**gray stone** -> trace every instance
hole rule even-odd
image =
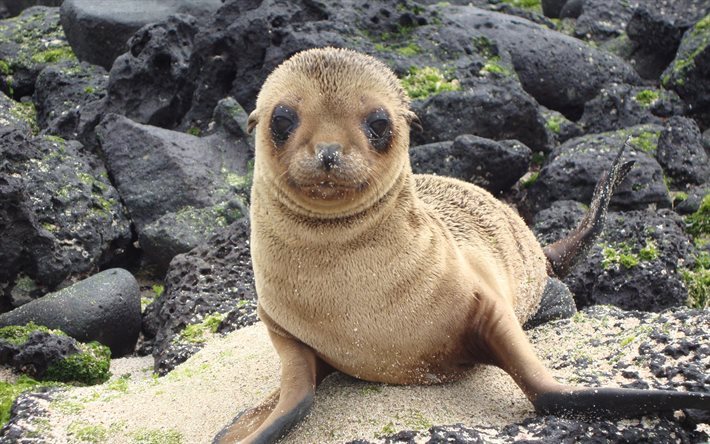
[[[9,96],[18,100],[23,97],[32,95],[37,77],[40,71],[49,64],[62,60],[68,60],[75,59],[59,24],[59,15],[58,8],[35,6],[23,11],[20,16],[0,21],[0,59],[4,62],[0,71],[0,90]]]
[[[640,79],[631,66],[621,59],[611,54],[593,48],[576,39],[540,26],[528,21],[471,7],[452,7],[445,9],[445,17],[456,26],[483,34],[503,49],[510,52],[515,69],[525,90],[544,106],[561,112],[567,116],[575,118],[580,115],[585,102],[596,96],[604,85],[612,82],[636,84]]]
[[[703,184],[710,180],[710,164],[707,153],[702,144],[701,134],[696,122],[691,119],[683,117],[673,117],[667,121],[665,126],[659,137],[656,157],[666,173],[672,180],[674,186],[681,187],[687,184]]]
[[[200,324],[207,316],[217,316],[222,319],[216,331],[227,332],[256,322],[256,292],[254,286],[249,243],[249,224],[245,217],[218,233],[202,245],[172,260],[166,279],[166,292],[150,307],[146,318],[144,331],[149,338],[155,337],[153,353],[156,372],[166,374],[201,348],[204,343],[188,341],[179,334],[189,325]]]
[[[71,286],[28,303],[7,313],[0,314],[0,327],[12,325],[24,325],[29,322],[60,330],[82,342],[97,341],[109,347],[115,357],[131,353],[136,343],[141,327],[141,314],[139,289],[135,278],[127,271],[120,269],[108,269]]]
[[[15,306],[53,290],[62,283],[71,283],[121,257],[132,242],[130,223],[117,191],[112,186],[100,159],[95,155],[84,150],[78,142],[47,136],[29,138],[20,131],[8,126],[0,128],[0,224],[0,283],[5,289],[4,294]]]
[[[227,137],[220,132],[207,137],[197,137],[192,135],[139,124],[121,116],[112,114],[104,118],[96,130],[101,142],[101,149],[105,156],[107,167],[139,233],[148,225],[168,213],[174,213],[186,207],[201,208],[231,200],[237,194],[246,194],[249,189],[248,164],[252,157],[251,148],[243,141]]]
[[[568,0],[542,0],[541,3],[542,9],[545,16],[553,18],[560,18],[560,13],[565,4]]]
[[[413,172],[421,174],[435,174],[453,177],[479,185],[492,193],[497,194],[510,188],[527,172],[532,154],[529,148],[517,141],[506,141],[498,142],[471,135],[463,135],[458,137],[451,143],[437,143],[410,148],[410,156]]]
[[[187,14],[203,19],[214,13],[222,4],[222,0],[169,0],[155,1],[133,0],[65,0],[61,8],[61,22],[68,39],[78,58],[109,70],[115,59],[127,50],[127,41],[137,31],[145,25],[161,21],[174,14]]]
[[[619,186],[610,203],[612,208],[625,209],[639,209],[654,205],[658,207],[671,207],[671,202],[667,187],[663,180],[663,170],[654,157],[657,142],[662,126],[642,125],[612,132],[588,135],[569,140],[552,152],[541,170],[537,179],[529,189],[525,206],[534,213],[549,207],[552,202],[559,200],[576,200],[588,204],[591,200],[593,190],[599,178],[610,164],[628,138],[632,148],[626,150],[624,156],[625,160],[634,160],[635,164],[626,178]]]
[[[30,7],[35,6],[60,6],[64,0],[5,0],[4,4],[10,16],[15,16],[19,14],[24,10]]]
[[[691,256],[696,252],[684,229],[684,222],[674,211],[664,209],[655,211],[629,211],[608,214],[605,230],[585,258],[580,261],[563,280],[574,294],[578,307],[599,304],[611,304],[627,310],[658,311],[685,304],[689,297],[679,270],[685,265],[692,262]]]

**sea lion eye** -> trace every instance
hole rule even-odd
[[[295,110],[285,105],[278,105],[273,112],[271,120],[271,130],[274,141],[278,144],[284,143],[298,126],[298,117]]]
[[[392,135],[389,116],[384,109],[378,109],[368,115],[365,121],[365,131],[373,147],[378,150],[382,150],[386,148]]]

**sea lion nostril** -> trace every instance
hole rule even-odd
[[[342,146],[338,143],[320,143],[316,145],[316,156],[325,171],[329,171],[339,164],[340,158],[342,154]]]

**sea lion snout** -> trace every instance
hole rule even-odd
[[[339,166],[341,161],[343,148],[341,144],[336,142],[320,142],[315,145],[316,158],[320,163],[321,168],[327,172],[329,172],[334,168]]]

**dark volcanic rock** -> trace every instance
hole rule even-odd
[[[699,113],[706,112],[710,109],[710,62],[710,15],[707,15],[685,33],[674,59],[670,66],[664,71],[661,77],[663,86],[676,91],[679,95],[689,106],[691,112]]]
[[[536,102],[515,83],[511,81],[507,85],[487,80],[482,80],[469,89],[462,91],[440,93],[423,101],[415,101],[411,107],[421,121],[423,132],[413,132],[413,144],[421,144],[453,139],[463,134],[473,134],[480,137],[500,139],[515,139],[524,143],[537,151],[548,151],[549,143],[543,120]]]
[[[622,1],[612,0],[585,0],[581,15],[578,16],[575,26],[575,35],[580,38],[596,41],[603,41],[615,37],[624,32],[626,28],[627,23],[631,17],[635,8],[639,4],[639,0]]]
[[[0,124],[4,127],[12,127],[18,130],[22,135],[30,137],[35,129],[32,118],[32,104],[27,102],[22,103],[14,101],[0,91]]]
[[[92,132],[100,117],[103,107],[102,99],[106,96],[106,86],[108,82],[108,73],[100,67],[74,61],[65,61],[57,64],[51,65],[41,71],[37,79],[35,92],[33,98],[37,111],[37,122],[40,129],[46,133],[68,139],[79,139],[84,143],[88,142],[94,146],[93,137],[87,137],[87,131]]]
[[[64,0],[6,0],[4,3],[10,16],[15,16],[19,14],[24,10],[30,7],[35,6],[54,6],[52,7],[60,6]]]
[[[697,184],[706,183],[710,178],[710,164],[707,153],[702,144],[701,133],[694,120],[682,117],[673,117],[667,121],[664,129],[661,133],[658,142],[656,157],[668,176],[672,178],[674,185]]]
[[[187,75],[194,37],[198,30],[195,17],[175,14],[163,22],[144,26],[128,41],[129,51],[117,58],[110,71],[107,105],[109,111],[121,114],[137,122],[163,127],[173,127],[189,105],[179,93]]]
[[[510,52],[515,69],[525,90],[533,96],[540,104],[563,113],[569,117],[576,117],[580,115],[585,102],[596,96],[604,85],[613,82],[634,84],[639,81],[638,76],[630,66],[617,57],[586,45],[578,40],[521,19],[485,11],[471,7],[452,7],[444,10],[445,16],[458,26],[479,32],[498,44],[503,49]]]
[[[538,240],[543,246],[551,244],[563,238],[578,226],[586,213],[586,209],[584,205],[578,202],[570,200],[560,200],[554,202],[547,208],[539,212],[534,216],[532,229]]]
[[[248,190],[249,182],[245,177],[248,171],[247,165],[252,155],[250,148],[245,142],[226,137],[221,133],[202,138],[182,133],[136,123],[124,117],[112,114],[107,116],[96,129],[106,161],[107,167],[129,211],[139,233],[149,224],[166,214],[190,207],[201,208],[232,200],[236,193]]]
[[[105,266],[124,252],[131,242],[131,233],[125,210],[100,161],[95,155],[85,152],[77,142],[46,136],[29,139],[20,131],[5,127],[0,132],[0,284],[6,284],[5,297],[10,297],[16,306],[43,294],[65,281],[75,280],[100,267]]]
[[[57,388],[50,388],[45,387],[32,391],[28,391],[21,394],[13,402],[8,423],[0,431],[0,438],[9,443],[23,443],[25,439],[38,436],[41,432],[35,421],[40,422],[49,416],[48,406],[49,402],[52,398],[52,393],[57,391]]]
[[[683,220],[675,213],[669,210],[658,210],[657,212],[645,211],[610,213],[607,218],[606,228],[597,243],[564,280],[574,294],[578,307],[596,304],[610,304],[631,310],[656,311],[684,304],[687,299],[687,293],[678,270],[691,261],[692,245],[684,230]]]
[[[16,99],[33,94],[34,85],[39,72],[49,63],[53,63],[64,59],[76,59],[69,47],[59,24],[59,17],[58,8],[36,6],[26,10],[18,17],[0,21],[0,80],[0,90],[10,96]]]
[[[30,333],[27,340],[17,345],[0,338],[0,363],[11,366],[18,372],[27,374],[33,378],[43,378],[49,366],[79,352],[76,340],[68,336],[41,331],[35,331]]]
[[[249,244],[249,225],[247,219],[242,219],[214,236],[206,243],[185,254],[177,256],[171,263],[166,279],[166,292],[149,309],[145,329],[148,337],[155,333],[155,344],[153,353],[156,372],[166,374],[201,348],[202,341],[180,334],[189,325],[203,324],[201,328],[206,329],[205,319],[212,317],[216,321],[212,328],[220,332],[230,331],[256,322],[256,293],[254,287]]]
[[[629,136],[632,148],[625,151],[624,158],[635,161],[635,165],[617,190],[611,201],[611,206],[622,209],[644,208],[651,204],[661,207],[669,207],[671,203],[667,188],[663,180],[663,171],[653,156],[661,127],[652,125],[643,125],[613,132],[589,135],[570,140],[553,151],[540,172],[538,178],[528,191],[527,200],[524,204],[535,213],[550,206],[555,200],[580,200],[584,203],[590,203],[595,184],[601,175],[609,166]]]
[[[0,314],[0,327],[11,325],[24,325],[29,322],[60,330],[82,342],[98,341],[111,348],[113,356],[121,356],[132,352],[138,337],[141,327],[140,298],[138,285],[134,277],[127,271],[120,269],[109,269],[77,283],[71,286],[28,303],[7,313]]]
[[[642,124],[663,124],[663,119],[675,115],[681,115],[684,111],[684,104],[674,92],[661,89],[638,87],[614,84],[602,89],[599,95],[585,104],[583,114],[578,123],[588,132],[596,133],[620,129]]]
[[[126,43],[133,34],[145,25],[161,21],[174,14],[187,14],[203,20],[216,11],[222,4],[222,0],[178,0],[158,2],[146,2],[142,0],[119,0],[107,2],[98,2],[94,0],[64,0],[61,9],[61,22],[69,42],[78,58],[109,70],[115,59],[127,49]]]
[[[626,28],[629,39],[634,42],[635,46],[633,57],[637,71],[645,78],[656,80],[673,59],[683,36],[684,32],[710,12],[710,4],[705,0],[665,0],[647,3],[642,2],[635,8]]]
[[[420,174],[433,174],[450,176],[479,185],[492,193],[497,194],[510,188],[527,172],[531,158],[531,152],[529,148],[517,141],[508,141],[498,142],[471,135],[463,135],[458,137],[451,143],[437,143],[410,148],[410,155],[413,172]]]
[[[150,224],[144,227],[139,236],[139,241],[148,262],[157,267],[156,271],[160,276],[165,273],[172,258],[179,254],[185,253],[203,243],[215,234],[238,219],[249,213],[241,199],[235,196],[231,201],[204,208],[195,208],[187,207],[175,213],[168,213]]]
[[[555,18],[560,18],[560,13],[565,4],[568,0],[542,0],[541,5],[544,15],[548,17]]]

